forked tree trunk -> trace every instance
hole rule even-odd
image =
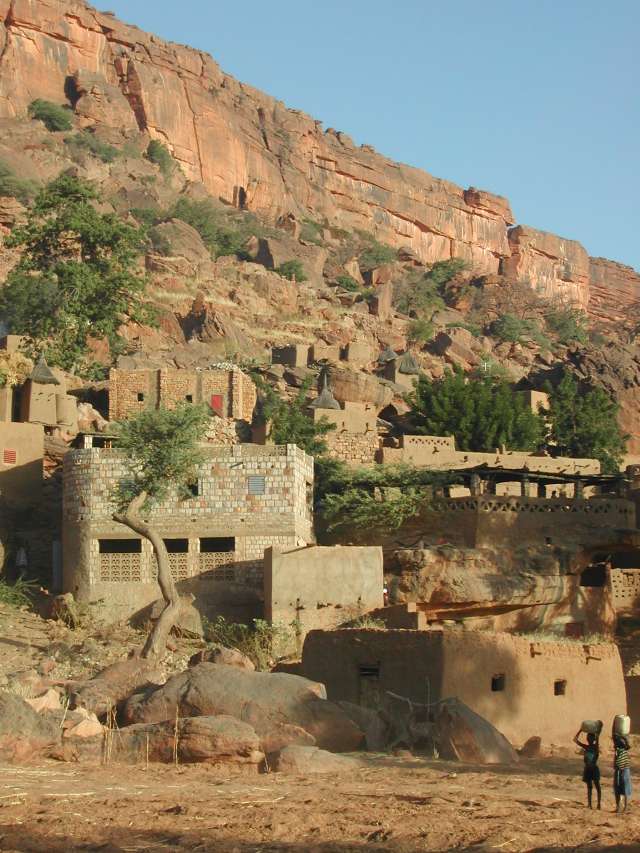
[[[141,658],[158,658],[164,653],[169,633],[177,620],[181,607],[181,602],[171,574],[167,550],[161,535],[141,517],[140,512],[147,498],[147,493],[143,492],[131,501],[123,513],[114,514],[114,520],[125,525],[151,542],[156,557],[158,569],[158,582],[166,605],[160,616],[155,623],[147,638],[141,654]]]

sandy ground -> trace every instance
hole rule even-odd
[[[515,767],[481,767],[422,760],[369,756],[364,767],[342,776],[287,776],[276,773],[252,776],[230,776],[206,766],[127,768],[112,765],[99,768],[50,763],[38,767],[0,767],[0,850],[62,853],[68,851],[223,851],[227,853],[360,853],[364,851],[544,851],[640,851],[640,807],[620,816],[613,814],[610,772],[604,768],[604,810],[587,811],[578,758],[526,761]]]

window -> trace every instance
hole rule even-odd
[[[139,402],[143,402],[144,400],[144,393],[140,392],[138,392],[137,395],[137,401]]]
[[[565,695],[566,691],[567,681],[565,680],[556,680],[554,683],[554,695],[557,696]]]
[[[163,540],[168,553],[170,554],[177,553],[188,553],[188,539],[177,539],[165,539]]]
[[[3,451],[3,463],[9,465],[15,465],[17,461],[17,451],[14,449],[5,448]]]
[[[501,692],[505,690],[506,680],[506,676],[503,672],[502,674],[493,675],[491,681],[491,692]]]
[[[187,484],[187,488],[189,492],[192,497],[198,497],[200,494],[200,486],[199,481],[195,481]]]
[[[604,563],[596,563],[590,565],[581,573],[580,580],[580,587],[604,587],[606,580],[606,567]]]
[[[253,495],[264,495],[265,493],[266,482],[264,476],[248,476],[248,494]]]
[[[108,554],[141,553],[141,539],[101,539],[99,542],[99,552],[102,554]]]
[[[200,538],[200,553],[210,553],[235,552],[235,537],[211,537],[209,538]]]
[[[189,394],[185,395],[185,400],[190,403],[194,402],[193,401],[193,396],[192,394]]]
[[[379,678],[380,672],[380,668],[379,664],[365,664],[359,666],[359,676],[362,678]]]

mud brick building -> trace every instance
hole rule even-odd
[[[207,446],[207,461],[201,466],[192,499],[181,501],[175,495],[153,508],[148,517],[163,535],[168,550],[172,572],[181,593],[193,593],[201,614],[221,613],[230,618],[245,620],[261,614],[264,549],[273,546],[286,550],[312,543],[313,459],[294,445],[262,446],[244,444],[230,447]],[[127,464],[116,448],[93,448],[69,451],[64,460],[63,547],[63,588],[84,602],[102,601],[106,616],[116,619],[129,617],[159,598],[154,557],[150,544],[113,519],[114,507],[113,497],[116,484],[127,477]]]
[[[127,419],[148,408],[173,407],[182,402],[207,403],[214,415],[209,433],[209,439],[214,443],[230,444],[246,438],[248,434],[257,398],[255,385],[249,377],[233,365],[219,365],[206,370],[191,370],[168,368],[140,370],[128,370],[114,369],[110,370],[109,399],[109,420],[114,421]]]
[[[445,627],[439,630],[401,630],[343,629],[330,631],[312,630],[305,639],[300,674],[326,685],[328,698],[376,707],[385,691],[390,691],[418,703],[430,704],[449,697],[457,697],[499,729],[514,745],[519,746],[532,736],[540,736],[546,744],[569,745],[582,719],[611,720],[615,714],[625,713],[626,700],[621,658],[614,643],[571,642]]]

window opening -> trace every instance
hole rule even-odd
[[[187,488],[191,496],[196,497],[200,496],[200,486],[199,481],[195,481],[187,484]]]
[[[580,587],[604,587],[606,580],[606,567],[604,563],[596,563],[589,566],[581,573],[580,580]]]
[[[566,691],[567,681],[562,679],[554,681],[554,695],[558,696],[565,695]]]
[[[140,402],[144,401],[144,393],[140,392],[137,393],[137,398],[138,402]]]
[[[264,495],[266,488],[266,481],[264,476],[250,476],[248,479],[248,493],[251,495]]]
[[[163,540],[168,553],[188,553],[188,539],[176,538],[174,539],[165,539]]]
[[[209,537],[200,539],[200,553],[212,553],[231,552],[235,551],[235,537]]]
[[[364,664],[359,666],[359,676],[362,678],[379,678],[380,672],[380,668],[379,664]]]
[[[501,692],[505,690],[506,682],[506,676],[503,672],[502,674],[493,675],[491,681],[491,692]]]
[[[194,402],[193,401],[193,396],[192,394],[189,394],[185,395],[185,400],[190,403]]]
[[[99,539],[99,553],[109,554],[122,553],[141,553],[141,539]]]

